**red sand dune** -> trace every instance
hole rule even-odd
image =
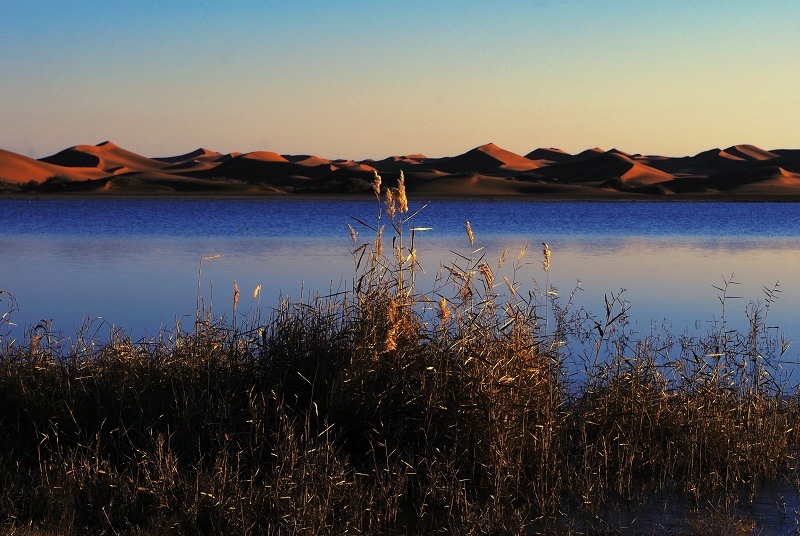
[[[239,158],[262,161],[263,162],[290,162],[286,158],[274,152],[266,151],[256,151],[243,154],[238,157]]]
[[[291,162],[295,163],[299,165],[308,166],[312,166],[331,165],[331,161],[329,160],[312,155],[284,155],[284,158]]]
[[[210,169],[195,174],[200,177],[226,177],[253,182],[261,180],[282,182],[286,179],[293,179],[298,177],[317,178],[332,172],[336,168],[332,164],[326,163],[315,165],[308,165],[292,162],[277,153],[265,151],[257,151],[234,157]]]
[[[43,162],[69,167],[96,167],[105,171],[109,171],[123,167],[139,170],[156,170],[166,167],[169,163],[145,157],[121,148],[112,142],[106,141],[94,146],[90,145],[78,145],[42,159]]]
[[[684,157],[632,154],[616,149],[605,151],[595,147],[574,155],[555,148],[539,148],[523,156],[489,143],[453,157],[429,158],[421,154],[393,156],[379,160],[326,159],[312,154],[282,155],[269,151],[223,154],[202,148],[181,155],[149,158],[121,148],[109,141],[96,145],[77,145],[39,161],[0,149],[0,180],[3,191],[58,192],[168,193],[197,192],[246,194],[322,192],[339,193],[370,193],[374,170],[382,173],[386,187],[394,185],[401,170],[406,174],[408,190],[427,195],[522,195],[566,197],[637,197],[670,194],[680,195],[770,196],[800,200],[800,149],[778,149],[767,151],[751,145],[737,145],[722,149],[717,148]]]
[[[425,162],[430,159],[418,153],[413,155],[397,156],[391,156],[381,160],[371,160],[373,159],[362,160],[360,163],[371,166],[382,171],[392,171],[396,172],[402,170],[405,172],[411,172],[425,169]]]
[[[64,167],[40,161],[21,155],[0,149],[0,181],[15,184],[24,184],[30,181],[43,182],[49,178],[58,176],[73,180],[95,179],[109,175],[102,170],[91,167]]]
[[[153,159],[170,164],[177,164],[187,162],[212,162],[216,161],[223,156],[221,153],[203,148],[199,148],[195,150],[181,155],[165,157],[157,157]]]
[[[718,152],[718,156],[732,160],[741,161],[743,161],[747,159],[742,157],[732,154],[724,150],[721,150]]]
[[[587,149],[575,155],[570,161],[575,161],[589,159],[593,158],[599,155],[605,154],[607,152],[602,149],[598,147]]]
[[[574,160],[542,168],[529,175],[533,178],[537,176],[569,184],[580,183],[591,183],[600,185],[609,181],[618,181],[632,185],[647,185],[671,180],[675,178],[670,174],[635,161],[619,152],[598,152],[595,148],[576,155]]]
[[[197,160],[184,161],[169,166],[162,169],[165,172],[186,175],[193,173],[198,173],[212,169],[218,166],[220,162],[216,161],[205,161],[197,159]]]
[[[557,148],[538,148],[525,155],[525,158],[534,161],[562,162],[570,159],[574,156]]]
[[[501,148],[491,142],[454,157],[449,157],[428,161],[427,165],[434,169],[447,172],[464,173],[476,172],[481,173],[488,173],[504,171],[522,172],[536,169],[540,165],[524,157]]]
[[[674,176],[641,163],[635,162],[631,162],[631,168],[620,176],[621,180],[627,183],[645,185],[660,183],[672,180]]]
[[[765,161],[780,157],[779,155],[759,148],[752,145],[736,145],[725,149],[724,153],[745,160],[752,160]]]
[[[331,176],[346,176],[348,175],[353,177],[366,178],[370,180],[374,177],[375,167],[361,163],[356,163],[354,164],[340,167],[332,171]]]

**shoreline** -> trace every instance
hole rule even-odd
[[[631,194],[622,192],[597,195],[574,193],[530,194],[509,194],[439,193],[426,195],[408,190],[419,199],[434,200],[491,200],[513,202],[521,201],[562,202],[631,202],[658,203],[687,202],[766,203],[800,203],[800,194],[732,194],[728,193],[656,195],[652,194]],[[0,200],[9,199],[82,199],[150,199],[154,200],[171,199],[204,199],[277,200],[328,199],[344,200],[348,199],[359,200],[375,198],[371,193],[303,192],[244,193],[235,191],[165,192],[132,191],[128,192],[87,192],[0,192]]]

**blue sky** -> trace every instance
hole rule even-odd
[[[712,147],[751,142],[764,148],[800,147],[800,4],[796,0],[644,2],[640,1],[378,2],[374,1],[220,2],[137,1],[127,2],[0,1],[0,147],[39,158],[72,145],[112,140],[130,150],[151,156],[178,154],[201,146],[220,151],[271,150],[286,154],[311,153],[326,157],[374,158],[419,152],[433,156],[455,154],[490,141],[520,154],[545,145],[576,152],[589,147],[674,155],[693,154]]]

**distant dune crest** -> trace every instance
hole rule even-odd
[[[595,147],[573,155],[557,148],[537,148],[522,156],[490,143],[476,147],[456,156],[433,158],[420,154],[390,156],[379,160],[329,159],[311,154],[283,155],[270,151],[225,154],[202,147],[180,155],[149,158],[124,149],[109,140],[96,145],[77,145],[38,160],[0,149],[0,191],[9,192],[150,194],[155,193],[281,194],[294,193],[369,193],[375,171],[383,176],[385,185],[392,185],[402,170],[409,190],[425,195],[531,195],[565,197],[639,197],[672,195],[800,198],[800,149],[765,149],[745,144],[707,150],[692,156],[678,157],[632,154],[616,148],[605,150]]]

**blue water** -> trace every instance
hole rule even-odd
[[[27,329],[45,320],[68,335],[88,320],[101,330],[118,326],[137,337],[153,335],[178,323],[191,325],[199,298],[218,315],[232,316],[233,280],[241,289],[238,315],[270,308],[282,296],[341,290],[352,284],[354,265],[351,249],[374,238],[374,232],[355,218],[372,227],[389,224],[374,199],[330,198],[216,199],[38,199],[0,198],[0,289],[13,295],[19,308],[11,316],[15,324],[4,338],[22,338]],[[427,204],[411,201],[411,212],[420,211],[405,226],[432,228],[415,234],[423,275],[419,286],[431,285],[443,266],[464,257],[485,260],[502,276],[515,279],[534,292],[550,284],[563,296],[576,289],[576,303],[600,314],[606,293],[621,294],[631,305],[632,329],[641,335],[665,329],[680,335],[687,330],[704,330],[723,315],[717,287],[733,279],[725,313],[734,327],[746,326],[746,305],[752,301],[764,305],[764,288],[778,286],[780,299],[768,309],[769,321],[792,339],[800,339],[800,203],[566,201],[432,199]],[[541,266],[541,242],[547,242],[552,250],[551,270],[545,274]],[[469,245],[463,228],[469,219],[476,238],[475,246]],[[360,233],[355,245],[349,240],[348,222]],[[0,296],[0,316],[10,304],[8,296]],[[509,261],[499,270],[498,260],[507,248]],[[517,254],[528,245],[527,252],[514,271]],[[261,295],[253,299],[252,290],[261,285]],[[798,356],[798,341],[790,354]]]
[[[0,199],[0,220],[2,235],[144,237],[326,237],[341,234],[345,224],[355,217],[373,223],[378,210],[375,200],[331,198],[293,199],[188,199],[174,200],[152,199]],[[797,238],[800,234],[800,204],[790,203],[591,201],[555,201],[435,199],[424,204],[410,203],[411,213],[422,208],[412,221],[413,225],[433,227],[437,234],[456,235],[462,233],[465,219],[470,219],[473,228],[483,236],[536,235],[582,237],[668,237],[753,239],[776,238]]]

